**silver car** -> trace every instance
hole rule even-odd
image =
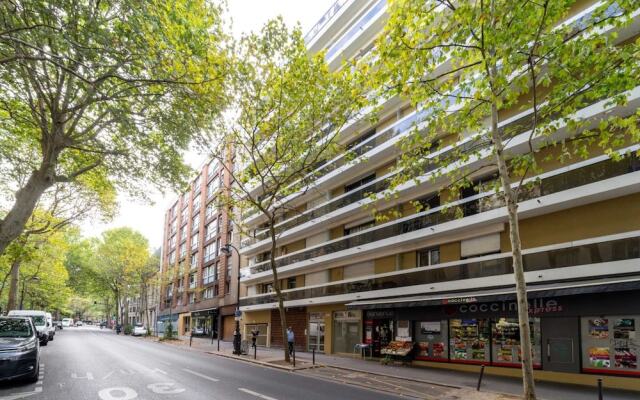
[[[29,382],[37,382],[39,374],[39,363],[40,349],[39,345],[38,334],[31,319],[27,317],[0,317],[0,381],[19,378],[25,379]]]

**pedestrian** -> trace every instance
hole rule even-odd
[[[287,328],[287,337],[289,353],[290,357],[293,353],[294,349],[294,344],[295,336],[291,326]]]
[[[256,327],[255,329],[251,331],[252,337],[252,347],[254,348],[256,347],[257,337],[259,335],[259,331]]]

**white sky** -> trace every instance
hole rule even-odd
[[[228,11],[227,18],[231,18],[233,24],[232,31],[235,37],[239,38],[243,32],[258,31],[266,21],[281,14],[288,27],[300,22],[304,34],[307,32],[333,4],[336,0],[228,0]],[[85,221],[81,226],[84,236],[98,236],[105,230],[117,227],[128,226],[139,231],[146,236],[152,248],[159,248],[162,242],[164,213],[177,198],[177,193],[166,193],[163,197],[160,193],[156,193],[152,196],[153,204],[146,204],[139,201],[122,196],[119,198],[120,208],[119,215],[110,223],[104,224],[94,220]],[[185,160],[194,168],[198,168],[204,161],[204,157],[194,153],[188,153]]]

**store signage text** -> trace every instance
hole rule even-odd
[[[473,297],[465,297],[461,298],[454,298],[444,299],[442,300],[442,304],[460,304],[473,303],[477,303],[477,298]]]
[[[463,304],[458,307],[458,312],[463,313],[492,312],[518,312],[517,302],[513,302],[498,302],[474,304]],[[547,313],[561,312],[564,308],[555,299],[534,299],[528,303],[529,313],[533,315]]]

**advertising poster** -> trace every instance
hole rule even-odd
[[[610,355],[608,347],[592,347],[588,349],[590,365],[597,368],[610,368]]]
[[[420,324],[421,334],[428,335],[433,335],[440,334],[441,332],[441,325],[440,321],[437,321],[433,322],[421,322]]]
[[[438,343],[433,343],[432,348],[433,353],[433,357],[437,357],[442,358],[446,357],[445,350],[445,346],[443,342],[436,342]]]
[[[614,339],[635,339],[635,319],[631,318],[625,318],[621,319],[616,319],[614,326]]]
[[[637,356],[634,350],[627,347],[616,347],[614,355],[615,363],[615,368],[633,369],[637,369]]]
[[[601,339],[605,339],[609,338],[609,330],[608,319],[596,318],[598,319],[591,319],[587,322],[589,322],[589,334],[592,338]]]

